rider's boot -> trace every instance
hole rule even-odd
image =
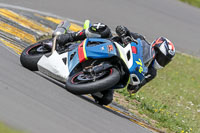
[[[113,99],[114,90],[113,89],[110,89],[106,90],[101,92],[100,91],[101,95],[98,95],[92,94],[92,97],[96,100],[94,101],[101,105],[107,105],[111,103]]]

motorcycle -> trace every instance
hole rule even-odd
[[[103,91],[109,89],[117,89],[126,87],[129,84],[136,85],[140,84],[145,77],[144,75],[147,71],[147,65],[150,60],[152,56],[150,48],[148,50],[150,54],[144,54],[144,47],[141,40],[137,38],[137,42],[132,42],[128,44],[124,45],[122,42],[120,37],[114,37],[109,39],[95,38],[87,38],[81,42],[75,42],[68,44],[64,46],[59,46],[56,42],[57,35],[63,34],[67,34],[69,32],[73,32],[68,30],[70,25],[69,21],[65,21],[59,25],[54,32],[52,38],[38,42],[24,49],[20,57],[21,64],[26,68],[32,71],[39,71],[44,74],[65,84],[65,88],[70,92],[78,95],[87,94],[91,94]],[[90,26],[90,22],[86,21],[83,28],[86,28]]]

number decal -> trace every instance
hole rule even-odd
[[[140,61],[136,61],[137,65],[140,65],[139,72],[142,73],[143,72],[142,63],[141,59],[138,60]]]

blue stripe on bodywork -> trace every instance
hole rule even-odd
[[[102,58],[108,58],[114,56],[118,55],[117,54],[117,51],[115,50],[117,50],[114,45],[112,41],[111,43],[111,41],[106,39],[92,38],[88,38],[87,41],[86,48],[85,46],[87,58],[97,59]],[[91,45],[90,47],[90,42],[92,45],[92,42],[96,43],[95,42],[101,43],[100,44],[93,46]],[[113,49],[109,49],[110,46]]]
[[[86,38],[85,50],[87,58],[98,59],[107,58],[118,55],[116,50],[117,50],[114,45],[110,40],[97,38],[88,38],[87,40]],[[80,62],[79,63],[78,48],[78,44],[74,44],[77,45],[77,48],[75,48],[71,51],[68,52],[68,67],[70,73]],[[101,43],[97,45],[94,45],[92,43]],[[109,50],[109,46],[113,48]],[[88,44],[90,43],[92,44],[93,45]]]
[[[70,73],[79,63],[78,51],[78,47],[74,49],[73,50],[68,52],[68,67]]]

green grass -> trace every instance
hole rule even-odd
[[[181,0],[179,1],[185,2],[193,6],[199,7],[200,9],[200,0]]]
[[[0,133],[22,133],[22,132],[11,128],[4,124],[0,122]]]
[[[174,59],[167,67],[163,69],[158,71],[158,76],[151,82],[143,87],[137,94],[130,96],[124,88],[124,90],[120,90],[117,92],[124,96],[125,100],[128,101],[128,107],[138,111],[142,115],[148,116],[149,118],[157,121],[155,125],[159,128],[163,127],[168,129],[168,132],[188,133],[192,132],[196,133],[200,133],[200,58],[192,57],[180,54],[176,54]]]

